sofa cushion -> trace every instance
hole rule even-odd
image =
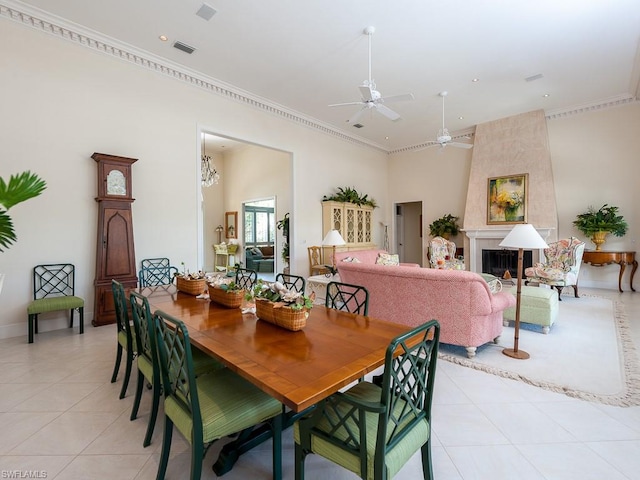
[[[399,265],[399,258],[398,254],[379,253],[375,263],[378,265]]]

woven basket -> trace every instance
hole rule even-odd
[[[210,300],[225,307],[232,308],[237,308],[241,306],[245,294],[245,290],[233,291],[229,292],[220,288],[210,285],[208,286]]]
[[[193,295],[199,295],[203,293],[206,289],[207,284],[206,279],[186,279],[177,275],[176,280],[176,284],[178,291],[188,294]]]
[[[300,330],[306,326],[306,320],[309,314],[307,309],[294,310],[286,306],[275,307],[276,304],[267,300],[258,298],[255,303],[256,305],[256,316],[260,319],[264,320],[291,331],[296,331]]]

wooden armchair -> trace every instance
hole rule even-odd
[[[323,251],[322,247],[318,246],[312,246],[308,247],[308,251],[310,271],[310,275],[320,275],[330,273],[329,270],[323,261]]]

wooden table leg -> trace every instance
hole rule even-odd
[[[624,260],[619,262],[620,269],[619,276],[619,290],[622,294],[623,290],[621,284],[624,271],[625,271],[626,266],[626,262]]]
[[[632,264],[633,266],[630,276],[630,287],[633,292],[635,292],[635,290],[633,286],[633,281],[635,273],[638,267],[638,263],[635,259]]]

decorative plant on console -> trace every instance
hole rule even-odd
[[[594,207],[589,206],[587,211],[581,214],[578,214],[573,224],[576,228],[586,235],[590,237],[592,242],[596,245],[596,251],[601,251],[601,245],[605,243],[606,235],[610,233],[617,237],[621,237],[625,235],[629,226],[622,216],[618,214],[619,207],[611,206],[606,204],[596,211]]]
[[[360,206],[366,206],[377,207],[375,200],[373,198],[369,199],[367,194],[362,195],[353,188],[349,187],[339,187],[336,193],[330,196],[323,196],[322,201],[334,201],[346,203],[351,203]]]
[[[433,237],[438,236],[448,239],[452,236],[458,235],[460,228],[458,223],[459,217],[455,216],[451,214],[447,214],[442,217],[436,220],[429,225],[430,233]]]

